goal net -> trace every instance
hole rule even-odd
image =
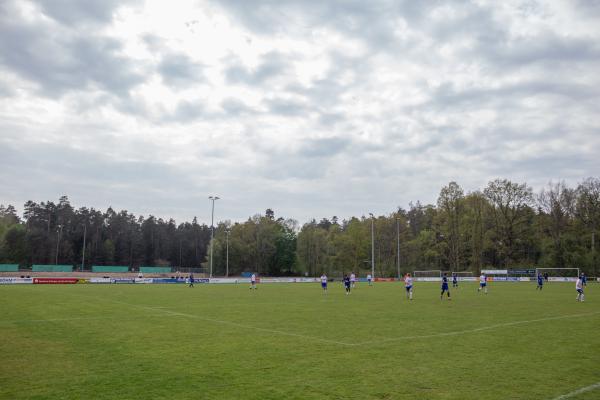
[[[451,277],[452,277],[456,276],[458,281],[460,281],[464,279],[465,278],[472,278],[476,277],[474,276],[472,271],[452,271],[452,272],[447,275]]]
[[[567,282],[576,281],[580,274],[579,268],[536,268],[536,278],[540,273],[544,278],[545,280],[550,281]]]
[[[441,280],[442,272],[441,270],[422,270],[418,271],[414,271],[413,273],[413,277],[415,280],[428,281],[437,281]]]

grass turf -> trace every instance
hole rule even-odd
[[[247,285],[135,285],[44,285],[0,286],[0,398],[17,399],[339,399],[551,399],[600,382],[600,285],[588,285],[585,303],[576,302],[574,284],[549,283],[540,294],[533,283],[491,283],[488,296],[477,292],[475,283],[461,283],[460,289],[452,290],[452,301],[440,301],[438,283],[416,283],[413,302],[405,300],[403,287],[397,283],[378,283],[372,288],[363,283],[347,297],[340,283],[333,283],[327,296],[322,294],[319,284],[265,284],[250,292]],[[569,398],[580,399],[600,399],[600,387]]]

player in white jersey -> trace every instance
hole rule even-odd
[[[251,276],[250,283],[251,281],[251,285],[250,289],[252,290],[252,289],[256,290],[257,289],[256,282],[256,275],[253,273]]]
[[[486,275],[482,273],[479,278],[480,284],[479,289],[478,287],[478,292],[482,290],[483,289],[485,294],[487,294],[487,280]]]
[[[367,277],[368,285],[371,286],[372,286],[372,278],[371,274],[368,274]]]
[[[354,288],[355,288],[356,281],[356,277],[354,273],[352,272],[350,276],[351,287]]]
[[[327,285],[328,279],[324,272],[320,277],[321,283],[321,285],[325,295],[326,293],[327,295]]]
[[[409,273],[407,273],[404,279],[405,285],[406,295],[407,299],[412,300],[413,298],[413,280]]]
[[[583,282],[580,276],[577,280],[576,283],[576,287],[577,295],[576,300],[579,301],[583,302],[584,300]]]

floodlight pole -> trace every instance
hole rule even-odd
[[[62,225],[58,225],[57,234],[57,241],[56,254],[55,265],[58,265],[59,249],[60,238],[62,231]]]
[[[229,243],[230,231],[229,227],[226,231],[226,244],[227,242],[226,249],[226,277],[228,277],[229,269]]]
[[[397,226],[397,276],[399,280],[400,278],[400,236],[399,238],[400,230],[400,219],[398,218],[396,218]]]
[[[371,213],[368,214],[371,216],[371,258],[372,274],[372,278],[375,279],[374,271],[375,267],[374,248],[374,215]]]
[[[213,258],[214,236],[214,207],[215,201],[219,199],[219,197],[217,196],[209,196],[209,200],[213,201],[212,202],[211,223],[211,233],[210,254],[210,267],[209,278],[212,278],[213,274]]]
[[[82,254],[82,258],[81,267],[80,271],[83,272],[85,260],[85,255],[86,241],[86,237],[87,225],[84,225],[84,232],[83,241]]]

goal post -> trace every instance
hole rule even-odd
[[[440,270],[415,270],[417,271],[413,271],[413,278],[418,281],[418,280],[425,281],[437,281],[441,280],[442,275],[442,271]]]
[[[456,276],[458,281],[460,281],[464,278],[469,278],[473,277],[474,278],[475,276],[472,271],[453,271],[448,275],[452,277],[455,276]]]
[[[580,274],[580,268],[536,268],[535,276],[541,275],[549,281],[562,282],[567,282],[576,281]]]

